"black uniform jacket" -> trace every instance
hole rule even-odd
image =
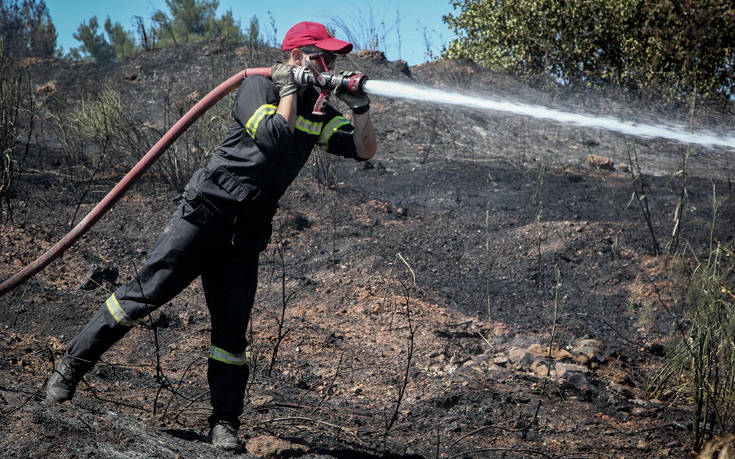
[[[319,145],[330,153],[345,157],[357,159],[353,138],[353,126],[330,104],[323,115],[311,114],[318,94],[313,88],[308,88],[298,96],[297,108],[298,112],[295,131],[291,134],[285,119],[276,113],[279,100],[278,91],[271,80],[261,76],[252,76],[245,79],[238,90],[232,109],[232,121],[227,135],[223,143],[204,168],[195,172],[187,186],[185,196],[189,200],[193,195],[203,200],[229,221],[240,221],[240,229],[254,237],[267,241],[270,236],[270,222],[276,210],[279,199],[307,161],[314,146]]]

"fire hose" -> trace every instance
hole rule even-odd
[[[237,73],[223,82],[198,102],[164,134],[161,138],[89,213],[70,231],[52,247],[34,261],[0,284],[0,298],[42,270],[53,261],[58,258],[88,231],[180,136],[204,113],[221,99],[239,86],[244,78],[255,75],[271,77],[271,67],[263,68],[248,68]],[[345,76],[315,71],[314,67],[298,67],[294,73],[297,86],[314,86],[321,91],[319,99],[314,108],[315,113],[320,112],[329,92],[336,88],[351,92],[364,92],[364,83],[368,78],[363,74]]]

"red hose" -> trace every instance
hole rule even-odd
[[[85,233],[115,204],[130,187],[160,156],[163,152],[205,112],[226,95],[239,86],[245,77],[255,75],[271,76],[271,67],[246,69],[237,73],[219,85],[196,104],[167,132],[125,176],[76,226],[57,243],[33,262],[11,277],[0,284],[0,298],[4,295],[39,272],[54,260],[59,257]]]

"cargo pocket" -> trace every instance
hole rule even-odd
[[[263,251],[268,246],[272,231],[272,226],[270,222],[265,224],[261,223],[255,224],[252,220],[245,217],[238,216],[235,220],[233,227],[232,245],[236,248],[243,249],[250,249],[259,251]]]
[[[202,197],[191,186],[187,184],[182,195],[183,199],[182,208],[182,218],[191,223],[200,226],[206,226],[212,215]]]
[[[258,188],[249,184],[244,184],[226,170],[224,168],[218,167],[212,171],[209,178],[211,182],[216,184],[237,202],[243,202],[249,200],[255,199],[260,192]]]

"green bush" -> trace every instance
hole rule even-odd
[[[96,171],[100,166],[105,169],[116,168],[129,169],[150,149],[157,139],[158,134],[132,115],[135,111],[131,105],[125,102],[116,86],[105,82],[97,92],[88,92],[83,94],[81,100],[62,117],[51,115],[53,126],[66,157],[66,162],[71,166],[80,166],[82,171],[89,169]]]
[[[197,91],[179,98],[170,98],[167,93],[164,101],[163,126],[160,130],[152,124],[135,118],[133,104],[125,100],[115,86],[107,83],[98,92],[86,94],[67,117],[54,119],[57,135],[70,163],[79,164],[86,162],[90,165],[101,164],[129,169],[139,161],[171,126],[202,97]],[[206,160],[220,144],[229,125],[232,94],[212,108],[188,129],[154,164],[153,170],[175,190],[182,191],[192,173],[203,165]]]
[[[692,268],[690,263],[681,256],[678,263],[682,267],[679,278],[685,289],[688,307],[683,320],[675,320],[671,343],[667,351],[664,366],[653,379],[650,388],[654,396],[671,397],[675,400],[683,399],[692,404],[692,445],[694,450],[699,450],[706,438],[735,432],[735,300],[733,274],[735,270],[735,255],[730,248],[716,247],[711,252],[707,260],[696,260]]]
[[[444,20],[457,35],[443,52],[445,56],[453,58],[467,57],[488,66],[508,71],[532,81],[573,85],[604,86],[612,83],[631,90],[646,89],[673,99],[685,98],[694,93],[727,103],[735,93],[735,82],[732,77],[735,55],[735,4],[718,0],[687,0],[680,2],[665,0],[602,0],[594,2],[587,0],[496,0],[453,0],[452,4],[458,13],[445,15]]]
[[[120,93],[115,86],[106,83],[97,93],[85,95],[72,112],[68,122],[71,126],[73,135],[80,139],[98,147],[97,151],[90,156],[95,163],[101,159],[96,155],[110,153],[114,154],[115,162],[130,168],[155,142],[154,135],[132,116],[134,112],[133,107],[123,101]]]

